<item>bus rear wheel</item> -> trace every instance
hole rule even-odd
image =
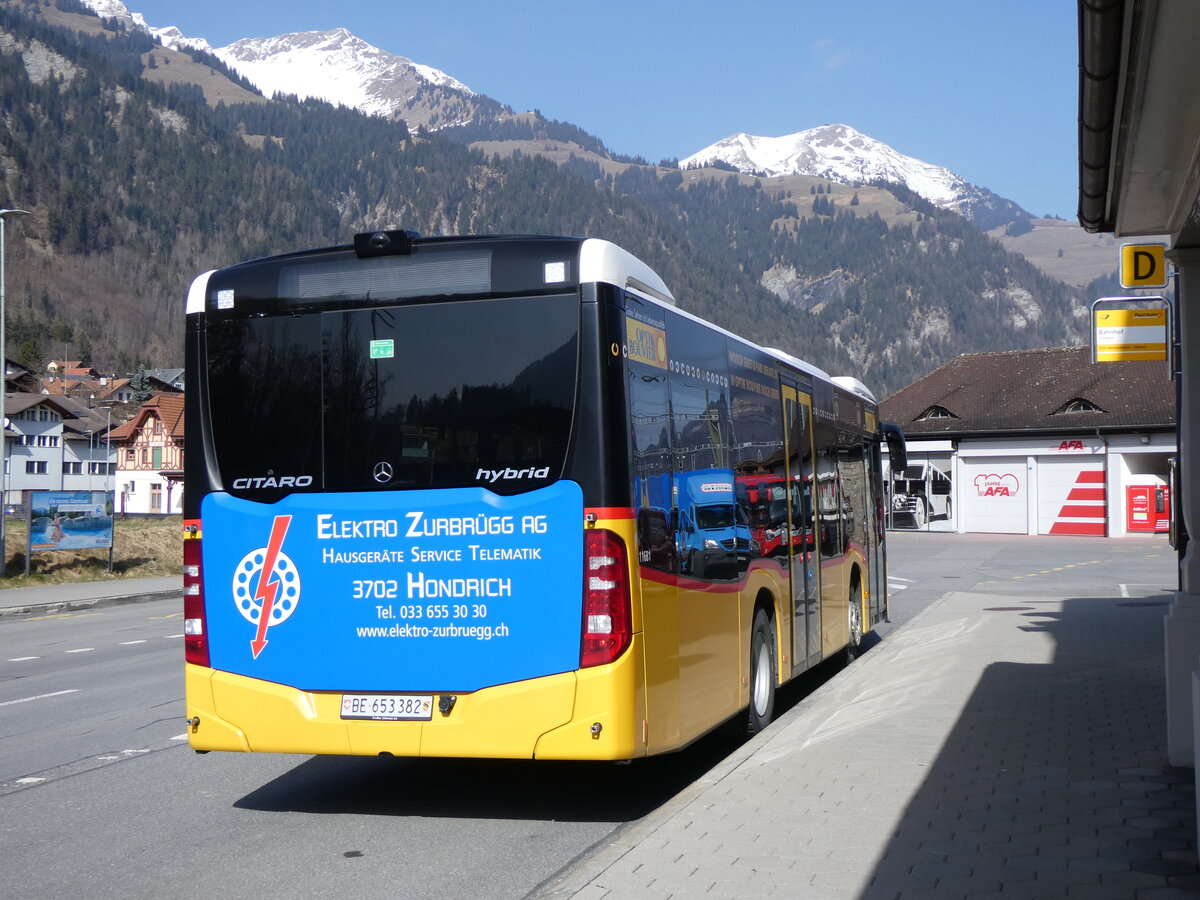
[[[751,735],[761,732],[772,721],[776,687],[775,642],[774,630],[767,612],[760,608],[755,613],[751,635],[750,656],[750,701],[745,731]]]
[[[848,601],[848,633],[846,653],[847,662],[853,661],[857,656],[863,637],[863,599],[860,585],[857,579],[851,585]]]

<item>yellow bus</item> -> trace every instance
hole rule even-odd
[[[198,276],[188,293],[184,556],[186,705],[190,745],[197,750],[446,757],[624,760],[673,751],[736,716],[755,732],[771,721],[776,687],[823,659],[852,649],[887,612],[880,443],[894,433],[879,424],[876,400],[858,380],[834,378],[784,353],[757,346],[680,310],[662,279],[630,253],[604,240],[537,236],[422,238],[406,230],[358,234],[353,244],[247,262]]]

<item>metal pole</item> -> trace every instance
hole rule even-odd
[[[18,209],[0,209],[0,367],[3,371],[2,389],[0,387],[0,403],[4,408],[0,410],[0,427],[6,428],[3,421],[6,417],[7,373],[6,340],[5,325],[6,321],[5,306],[5,225],[9,215],[29,215],[29,211]],[[5,523],[7,511],[8,471],[8,440],[6,435],[0,435],[0,577],[4,577],[6,565]]]

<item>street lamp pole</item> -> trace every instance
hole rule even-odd
[[[107,423],[105,435],[105,461],[104,465],[105,475],[105,490],[112,494],[112,484],[113,474],[109,467],[111,464],[111,415],[112,405],[94,407],[97,410],[104,410],[107,414]]]
[[[6,429],[7,363],[6,351],[5,276],[5,226],[9,216],[30,215],[29,211],[18,209],[0,209],[0,367],[3,371],[3,387],[0,391],[0,401],[5,407],[0,413],[1,425]],[[8,440],[6,434],[0,438],[0,453],[0,578],[4,573],[6,560],[5,523],[7,512],[8,466]]]

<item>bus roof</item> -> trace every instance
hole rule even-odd
[[[580,245],[579,282],[601,281],[622,286],[653,298],[674,307],[676,302],[669,289],[656,272],[635,256],[609,241],[598,239],[584,239]]]
[[[673,307],[676,302],[669,288],[651,267],[624,249],[606,240],[590,238],[568,238],[543,235],[485,235],[487,236],[412,237],[410,243],[417,246],[424,244],[429,246],[459,243],[485,243],[494,242],[499,245],[522,240],[556,240],[568,245],[574,244],[578,255],[578,271],[576,281],[583,283],[600,281],[616,285]],[[187,314],[203,311],[208,282],[216,270],[211,270],[196,277],[189,290],[186,306]],[[256,263],[274,259],[314,257],[324,253],[354,249],[352,244],[289,253],[247,262]]]

